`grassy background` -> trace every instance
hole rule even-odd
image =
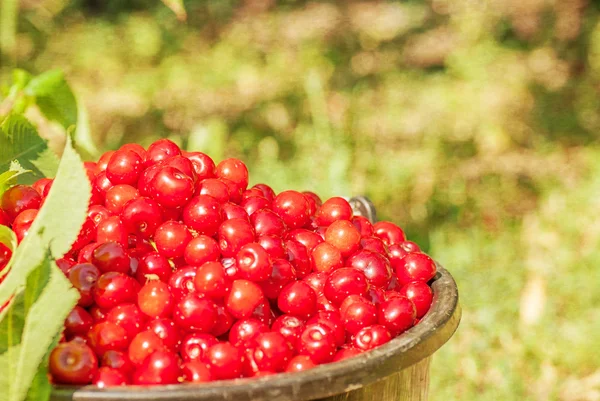
[[[381,217],[403,225],[410,236],[451,270],[458,282],[465,315],[457,335],[434,357],[431,400],[548,400],[589,401],[600,400],[600,288],[598,284],[600,252],[600,146],[600,27],[598,3],[584,0],[442,0],[391,2],[316,2],[260,0],[185,1],[189,19],[184,24],[159,2],[142,0],[22,0],[14,51],[6,54],[0,72],[5,77],[14,65],[36,72],[61,67],[87,108],[95,141],[101,149],[111,149],[131,140],[147,144],[160,137],[170,137],[189,150],[204,150],[217,159],[232,155],[249,162],[252,182],[268,182],[276,188],[313,189],[323,196],[365,194],[375,202]]]

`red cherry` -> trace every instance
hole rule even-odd
[[[202,362],[196,361],[191,361],[183,364],[181,368],[183,381],[193,383],[203,383],[212,381],[214,379],[210,369],[207,364]]]
[[[180,346],[181,340],[181,334],[172,320],[165,318],[158,318],[148,322],[145,329],[152,332],[158,336],[162,341],[165,346],[171,351],[176,352]]]
[[[383,240],[385,244],[389,246],[393,244],[400,243],[406,240],[405,234],[402,229],[393,223],[385,221],[381,221],[373,224],[374,234],[375,236]]]
[[[326,326],[321,323],[313,323],[307,325],[299,339],[298,346],[298,353],[302,355],[306,355],[310,357],[314,363],[318,364],[330,362],[332,360],[336,350],[336,341],[334,336],[328,326]]]
[[[343,360],[354,357],[355,356],[360,355],[363,351],[357,348],[351,347],[346,347],[348,348],[343,348],[338,351],[335,355],[333,359],[333,362],[337,362]]]
[[[86,310],[79,306],[75,306],[73,310],[70,312],[65,321],[65,334],[67,338],[71,338],[75,336],[85,336],[92,326],[94,322],[92,317]]]
[[[139,192],[134,186],[123,184],[112,186],[106,193],[105,198],[105,206],[111,213],[115,214],[119,214],[127,203],[139,197]]]
[[[346,333],[344,323],[339,313],[335,311],[318,311],[316,315],[311,318],[307,323],[308,324],[319,323],[329,328],[335,339],[336,346],[341,346],[345,343],[346,337]],[[376,322],[376,316],[375,319]]]
[[[324,202],[318,209],[316,215],[316,223],[321,226],[328,226],[335,221],[340,220],[350,220],[353,213],[351,206],[346,200],[340,197],[332,197]]]
[[[216,234],[223,220],[223,215],[220,203],[214,198],[208,195],[200,195],[191,199],[191,201],[184,207],[182,216],[185,224],[190,228],[200,234],[211,236]]]
[[[227,202],[222,205],[222,209],[225,221],[226,220],[237,218],[248,220],[249,218],[248,214],[245,209],[241,206],[231,202]]]
[[[147,282],[149,277],[157,276],[162,282],[168,282],[172,274],[173,270],[167,258],[161,255],[157,252],[149,252],[139,262],[135,275],[137,280],[143,285]]]
[[[129,143],[122,145],[119,149],[119,151],[132,151],[136,153],[144,160],[146,159],[147,153],[145,149],[140,145],[136,143]]]
[[[132,383],[139,385],[157,385],[174,384],[178,383],[179,373],[179,362],[177,357],[174,353],[167,351],[156,351],[148,356],[140,366],[135,371],[132,378]]]
[[[330,272],[342,267],[343,263],[343,259],[340,251],[334,246],[326,242],[316,245],[311,254],[311,263],[312,269],[316,272]]]
[[[311,272],[311,266],[310,259],[307,248],[300,243],[294,240],[289,240],[285,242],[287,257],[290,262],[293,266],[295,270],[296,274],[298,278],[303,278]]]
[[[368,283],[366,277],[361,271],[351,268],[342,268],[332,272],[326,282],[324,289],[324,295],[332,302],[337,305],[340,305],[349,295],[358,295],[365,296],[368,289]]]
[[[248,170],[244,163],[237,159],[231,158],[221,161],[216,167],[215,173],[217,177],[227,179],[233,182],[235,185],[243,190],[245,190],[248,184]]]
[[[322,295],[324,290],[325,283],[329,275],[325,273],[311,273],[303,278],[302,281],[306,283],[314,290],[317,295]]]
[[[157,351],[167,350],[166,346],[160,338],[152,330],[146,330],[137,334],[133,339],[129,345],[128,350],[128,357],[132,364],[136,366],[140,366],[148,356]]]
[[[289,283],[295,279],[295,274],[294,269],[288,261],[284,259],[275,259],[272,264],[272,269],[270,277],[265,281],[261,283],[261,287],[266,297],[271,300],[277,299],[283,288]]]
[[[347,332],[352,335],[358,332],[363,328],[377,323],[377,309],[373,303],[363,299],[352,303],[342,310],[341,311],[341,319],[343,320],[344,326]]]
[[[234,346],[228,343],[219,343],[214,345],[213,345],[206,350],[204,360],[209,366],[216,379],[224,380],[237,378],[241,376],[242,368],[242,353]]]
[[[263,209],[271,207],[271,202],[265,198],[261,196],[253,196],[242,200],[240,206],[244,209],[248,216],[252,216],[256,212]]]
[[[228,338],[230,343],[236,347],[247,348],[254,344],[254,340],[259,334],[268,332],[270,328],[266,324],[256,319],[251,318],[249,319],[238,320],[231,328]]]
[[[192,179],[177,169],[173,167],[166,166],[159,169],[149,183],[150,196],[160,204],[167,208],[174,208],[183,207],[192,197],[194,193],[194,184]]]
[[[170,316],[174,302],[168,285],[162,281],[156,280],[148,282],[142,287],[137,295],[137,303],[141,311],[146,315],[152,318],[162,317],[166,317]]]
[[[308,355],[297,355],[291,359],[285,371],[288,372],[299,372],[311,369],[317,366]]]
[[[264,295],[260,287],[255,282],[240,279],[233,281],[231,289],[226,301],[226,305],[228,312],[236,318],[240,319],[249,318],[265,299]]]
[[[272,264],[270,260],[269,255],[258,243],[250,243],[243,246],[238,252],[236,256],[236,261],[241,277],[255,282],[267,280],[271,275],[272,271]]]
[[[393,259],[392,265],[394,268],[399,283],[402,285],[408,284],[412,281],[420,281],[427,282],[435,276],[437,270],[435,262],[428,255],[421,253],[411,253],[399,260]]]
[[[128,338],[132,339],[135,335],[143,329],[146,318],[136,304],[120,304],[110,310],[106,316],[106,320],[124,328],[127,334]]]
[[[45,191],[47,193],[49,189],[45,189],[48,187],[52,187],[51,186],[53,182],[53,179],[47,178],[42,178],[33,183],[32,185],[33,189],[35,189],[39,195],[40,195],[45,198],[44,193]]]
[[[414,303],[416,310],[416,317],[420,318],[424,316],[430,308],[433,298],[433,293],[430,287],[424,281],[414,281],[405,285],[399,289],[399,295],[404,296]]]
[[[94,353],[89,347],[84,344],[73,342],[68,342],[60,344],[52,350],[49,359],[49,371],[52,377],[53,382],[59,384],[84,385],[90,383],[96,373],[98,361]]]
[[[180,347],[179,352],[184,361],[189,362],[202,360],[207,349],[212,346],[219,343],[216,337],[210,334],[202,333],[189,333],[182,341]]]
[[[412,301],[405,297],[399,296],[384,301],[380,304],[378,312],[378,322],[385,327],[395,336],[405,331],[414,325],[416,317],[416,308]]]
[[[110,351],[105,352],[101,360],[101,366],[110,368],[116,370],[120,371],[125,377],[129,377],[133,371],[134,367],[128,356],[126,352],[110,350]]]
[[[106,177],[115,185],[121,184],[136,185],[139,177],[143,169],[143,160],[138,153],[130,150],[119,150],[112,155],[107,165],[106,172]]]
[[[94,222],[96,229],[100,222],[111,216],[113,214],[107,209],[101,205],[94,205],[89,208],[88,213],[88,217]]]
[[[142,238],[147,239],[153,236],[157,228],[163,221],[162,210],[158,203],[152,199],[143,197],[132,200],[125,205],[121,213],[121,219],[128,233],[134,234]]]
[[[101,198],[99,199],[104,199],[108,190],[115,185],[107,178],[105,171],[101,171],[95,178],[92,184],[93,192],[94,193]]]
[[[106,367],[101,367],[94,376],[91,383],[100,388],[105,388],[110,387],[127,385],[128,383],[127,377],[121,372],[119,370]]]
[[[197,178],[193,163],[185,157],[179,155],[175,156],[169,158],[165,160],[163,165],[175,168],[183,173],[190,178],[191,178],[194,183],[196,182]]]
[[[215,164],[213,160],[207,155],[201,152],[184,152],[184,156],[188,158],[191,161],[197,176],[198,181],[206,179],[215,177]]]
[[[327,229],[325,233],[325,241],[338,248],[343,256],[347,257],[359,249],[361,236],[359,232],[349,220],[336,220]]]
[[[278,317],[275,321],[272,326],[272,331],[280,333],[295,349],[300,336],[305,328],[304,321],[295,316],[285,314]]]
[[[197,237],[192,239],[187,245],[184,251],[184,258],[186,263],[195,266],[202,266],[204,263],[217,261],[220,255],[220,250],[216,241],[211,237],[204,235],[200,235]]]
[[[254,241],[255,237],[253,228],[247,220],[239,219],[231,219],[223,222],[219,228],[218,232],[219,244],[223,257],[232,257],[236,255],[244,245]]]
[[[275,193],[271,187],[265,184],[261,183],[257,184],[256,184],[251,188],[253,189],[257,189],[261,192],[263,197],[267,198],[268,200],[272,202],[275,197]]]
[[[227,179],[223,178],[219,178],[219,181],[222,181],[226,186],[228,190],[229,196],[229,201],[235,203],[233,204],[238,204],[242,201],[242,197],[243,189],[233,182]]]
[[[168,258],[178,258],[183,256],[186,246],[191,241],[192,236],[187,227],[182,223],[174,221],[167,221],[157,228],[154,238],[157,250],[162,255]]]
[[[375,325],[366,327],[361,330],[353,336],[353,343],[354,347],[364,351],[370,350],[374,348],[389,342],[392,338],[389,331],[383,326],[379,325]]]
[[[34,188],[24,185],[15,185],[4,192],[1,199],[0,206],[6,214],[11,220],[23,211],[29,209],[39,209],[41,204],[42,199],[39,193]]]
[[[95,248],[92,254],[91,262],[103,273],[113,271],[115,272],[128,273],[130,269],[130,265],[131,261],[123,246],[119,243],[115,242],[107,242],[101,244]]]
[[[173,142],[167,139],[161,139],[156,141],[149,146],[147,150],[146,157],[146,165],[151,165],[169,158],[175,156],[181,155],[181,151],[179,147]]]
[[[120,351],[125,350],[129,344],[129,340],[126,330],[122,327],[114,323],[105,321],[93,325],[87,335],[90,346],[100,358],[106,352],[111,350]]]
[[[303,227],[309,220],[309,210],[308,212],[309,205],[305,197],[300,192],[289,190],[291,191],[285,191],[281,193],[274,198],[272,207],[274,212],[281,217],[288,227],[293,229]]]
[[[288,234],[288,238],[296,241],[300,243],[305,246],[309,254],[311,253],[316,246],[323,242],[323,238],[320,235],[308,230],[304,229],[295,229]]]
[[[174,300],[178,301],[186,295],[190,293],[195,292],[195,287],[194,282],[197,268],[193,266],[186,266],[176,270],[172,275],[169,281],[169,285],[171,288],[171,293],[173,296]]]
[[[309,205],[309,214],[310,216],[314,216],[319,208],[322,204],[320,197],[316,194],[310,191],[306,191],[302,193],[305,197]]]
[[[382,240],[376,237],[363,237],[361,240],[360,245],[363,250],[367,250],[378,253],[382,255],[389,255],[389,250]],[[391,246],[396,246],[395,244]]]
[[[218,262],[207,262],[197,269],[194,283],[197,292],[205,295],[208,297],[215,299],[223,299],[227,294],[231,287],[231,283],[225,272],[225,270],[222,264]]]
[[[197,295],[192,293],[187,295],[180,300],[173,311],[173,319],[176,325],[185,330],[189,330],[207,333],[210,332],[216,323],[217,315],[216,306],[214,302],[210,300],[201,298]]]
[[[68,279],[71,268],[77,264],[73,259],[67,258],[60,258],[55,261],[56,264],[59,268],[65,275]],[[3,244],[0,243],[0,270],[1,270],[7,265],[3,265],[3,264],[2,257],[3,259],[2,250]],[[7,264],[10,259],[10,255],[8,257],[9,259],[5,261]]]
[[[122,273],[114,272],[109,272],[101,275],[98,279],[92,291],[94,300],[98,306],[105,309],[109,309],[123,303],[135,303],[137,299],[137,294],[139,290],[140,286],[138,282],[132,278]]]
[[[256,345],[253,351],[254,360],[256,364],[261,371],[282,372],[287,366],[294,354],[293,349],[287,340],[279,332],[266,332],[258,335],[254,341]]]
[[[381,288],[387,288],[392,277],[392,272],[389,260],[383,255],[373,252],[365,250],[361,250],[349,257],[345,265],[351,267],[363,272],[370,285]]]
[[[99,159],[97,163],[97,170],[101,172],[106,170],[109,161],[112,156],[115,152],[116,151],[111,150],[106,152],[99,158]]]
[[[369,237],[373,236],[374,232],[373,226],[371,222],[367,218],[363,216],[354,216],[350,219],[361,235],[361,237]]]
[[[250,220],[255,230],[257,236],[262,236],[266,235],[282,237],[287,229],[285,224],[281,218],[274,212],[268,209],[262,209],[256,211],[250,216]]]
[[[216,303],[217,307],[217,322],[213,328],[211,333],[216,336],[221,336],[228,332],[234,323],[235,320],[231,314],[227,310],[226,306],[220,303]]]
[[[69,272],[69,279],[74,287],[79,291],[80,297],[77,304],[82,307],[86,307],[92,305],[93,302],[92,289],[96,283],[100,274],[99,270],[94,265],[87,263],[79,264],[72,267]]]
[[[287,252],[285,248],[282,240],[280,237],[271,235],[264,235],[257,238],[257,243],[266,251],[272,259],[284,258]]]
[[[282,312],[298,316],[302,318],[307,318],[316,312],[316,293],[309,285],[301,281],[297,281],[291,283],[284,287],[279,296],[277,304],[279,308]]]
[[[222,181],[218,179],[214,178],[209,178],[199,182],[199,185],[195,191],[197,195],[208,195],[216,199],[220,203],[224,203],[229,201],[230,197],[229,189],[227,185]]]
[[[27,236],[30,227],[33,223],[38,213],[38,209],[28,209],[23,211],[17,215],[13,222],[12,228],[16,236],[19,243]]]
[[[127,231],[119,216],[112,216],[103,220],[98,224],[96,232],[97,243],[110,242],[116,242],[120,243],[125,246],[127,243]]]

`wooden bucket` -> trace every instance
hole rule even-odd
[[[458,327],[461,315],[456,284],[450,273],[438,264],[438,272],[432,283],[434,297],[432,306],[420,323],[388,343],[369,352],[338,362],[319,366],[307,371],[290,374],[283,373],[256,379],[236,379],[203,384],[185,384],[147,387],[141,386],[130,386],[101,389],[91,386],[76,388],[60,386],[53,389],[51,401],[224,401],[306,401],[311,400],[334,401],[424,401],[428,399],[429,377],[429,366],[432,354],[448,341]],[[350,200],[356,213],[375,221],[375,210],[366,198],[358,197]]]

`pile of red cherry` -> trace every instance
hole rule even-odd
[[[93,188],[87,220],[70,252],[56,262],[80,294],[78,304],[68,316],[61,342],[50,354],[49,369],[54,384],[95,384],[102,387],[131,384],[155,385],[264,376],[281,372],[296,372],[351,357],[384,344],[416,324],[427,313],[433,299],[428,283],[437,272],[434,261],[406,238],[401,228],[390,222],[371,223],[364,217],[354,216],[350,205],[344,198],[334,197],[322,202],[315,193],[289,190],[277,194],[264,183],[248,188],[248,170],[242,161],[230,158],[216,165],[207,154],[183,151],[170,140],[159,140],[146,149],[136,144],[127,144],[118,150],[105,153],[97,163],[84,163]],[[41,179],[31,186],[17,185],[5,192],[1,201],[0,224],[9,225],[22,241],[52,185],[52,179]],[[0,243],[0,267],[5,266],[12,252]]]

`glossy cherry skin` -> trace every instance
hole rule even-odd
[[[133,234],[145,239],[152,237],[158,227],[163,221],[162,209],[157,202],[152,199],[142,197],[130,201],[130,202],[125,205],[121,213],[121,219],[128,233]]]
[[[0,271],[5,268],[8,264],[12,256],[12,250],[7,246],[3,243],[0,242]]]
[[[277,305],[280,310],[285,313],[298,316],[302,318],[308,318],[316,312],[316,293],[309,285],[301,281],[297,281],[289,284],[282,290],[278,298]]]
[[[103,201],[105,197],[108,190],[115,185],[107,178],[105,170],[96,175],[92,184],[92,192],[96,194],[100,197]]]
[[[383,240],[384,243],[389,246],[393,244],[400,243],[406,240],[405,234],[402,229],[395,224],[390,222],[384,221],[380,221],[373,225],[374,232],[374,236],[375,236]]]
[[[332,272],[326,282],[324,289],[324,295],[332,302],[337,305],[340,305],[349,295],[357,295],[366,296],[368,289],[368,282],[365,276],[361,271],[351,268],[342,268]]]
[[[311,268],[310,257],[307,249],[304,245],[297,241],[293,240],[289,240],[285,242],[287,258],[293,266],[295,270],[297,278],[303,278],[311,272]]]
[[[101,221],[98,225],[96,231],[96,237],[98,243],[110,242],[118,242],[125,246],[126,246],[127,242],[127,231],[124,225],[119,216],[112,216]]]
[[[298,343],[298,353],[302,355],[306,355],[310,357],[314,363],[318,364],[330,362],[332,360],[336,350],[336,341],[334,336],[329,328],[321,323],[313,323],[307,325],[300,337]]]
[[[160,139],[151,144],[148,148],[146,154],[146,164],[147,166],[167,159],[171,157],[181,155],[181,150],[175,143],[170,140],[166,139]]]
[[[261,192],[262,196],[272,202],[275,197],[275,193],[272,188],[268,185],[267,184],[259,183],[260,184],[256,184],[250,189],[254,190],[258,190]]]
[[[229,201],[238,204],[242,201],[242,198],[243,188],[242,188],[233,182],[225,178],[219,178],[219,181],[222,181],[226,186],[228,190],[229,196]]]
[[[183,256],[186,246],[191,241],[192,236],[185,224],[174,221],[167,221],[157,228],[154,238],[157,250],[162,255],[168,258],[178,258]]]
[[[382,240],[376,237],[362,237],[361,239],[360,246],[363,250],[367,250],[378,253],[382,255],[389,255],[389,249]],[[391,246],[396,246],[395,244]]]
[[[40,196],[45,197],[44,193],[48,193],[49,187],[47,190],[46,188],[51,186],[53,182],[53,179],[47,178],[42,178],[33,183],[32,185],[33,189],[37,191]]]
[[[271,328],[273,332],[274,331],[280,333],[295,349],[300,336],[305,328],[305,322],[296,316],[284,314],[278,317],[274,322]]]
[[[215,163],[209,156],[204,153],[200,152],[185,152],[182,154],[191,161],[197,176],[197,180],[200,181],[209,178],[215,177]]]
[[[309,214],[310,216],[314,216],[319,208],[322,204],[322,201],[318,195],[313,192],[307,191],[306,191],[302,193],[307,201],[309,206]]]
[[[365,250],[361,250],[352,255],[346,262],[346,266],[351,267],[363,272],[370,285],[381,288],[386,288],[389,284],[392,277],[392,272],[389,260],[383,255],[373,252]]]
[[[286,224],[291,229],[304,227],[303,226],[309,222],[309,205],[305,197],[299,192],[290,190],[282,192],[275,197],[273,201],[272,209]]]
[[[100,367],[92,379],[92,384],[96,385],[99,388],[103,388],[119,386],[127,385],[128,381],[127,377],[119,370],[106,367]]]
[[[192,179],[177,169],[173,167],[166,166],[159,169],[156,174],[149,183],[150,197],[166,208],[174,208],[183,207],[193,196],[195,189],[194,183]]]
[[[244,163],[240,160],[232,158],[221,161],[217,166],[215,170],[216,176],[220,178],[224,178],[234,183],[235,185],[243,190],[245,190],[248,184],[248,170]]]
[[[98,279],[92,291],[95,303],[102,308],[109,309],[123,303],[135,303],[137,300],[137,296],[140,286],[138,282],[132,278],[122,273],[114,272],[109,272],[101,275]]]
[[[261,196],[253,196],[242,200],[240,206],[244,209],[248,216],[252,216],[256,212],[261,209],[270,208],[271,202],[265,198]]]
[[[210,369],[206,363],[198,361],[192,361],[190,362],[185,362],[181,367],[181,374],[184,382],[195,383],[203,383],[212,381],[214,378],[212,374]]]
[[[243,363],[242,362],[242,353],[240,350],[229,343],[218,343],[208,348],[205,353],[204,360],[209,366],[216,379],[223,380],[237,378],[241,376]]]
[[[221,336],[227,333],[233,325],[235,321],[234,317],[229,313],[225,305],[220,302],[216,302],[217,322],[213,328],[211,332],[214,336]]]
[[[186,295],[190,293],[195,292],[195,287],[194,282],[196,274],[197,268],[193,266],[186,266],[178,269],[173,273],[169,281],[169,285],[171,288],[171,293],[176,301],[178,301]]]
[[[373,226],[371,222],[367,218],[363,216],[354,216],[349,220],[353,223],[360,233],[362,237],[369,237],[373,236],[374,232]]]
[[[67,338],[71,338],[75,336],[85,336],[89,330],[92,326],[94,322],[92,317],[86,310],[79,306],[75,306],[75,308],[70,312],[65,321],[65,334]]]
[[[395,336],[405,331],[414,325],[417,314],[415,306],[408,298],[401,296],[397,296],[382,302],[379,307],[378,312],[378,320],[379,324],[385,326],[390,333]]]
[[[290,373],[295,372],[299,372],[311,369],[317,366],[317,365],[309,356],[305,355],[297,355],[291,359],[285,371]]]
[[[300,243],[306,247],[308,253],[310,254],[316,246],[323,242],[323,239],[320,235],[308,230],[304,229],[296,229],[289,232],[287,237]]]
[[[173,313],[173,319],[176,325],[182,329],[189,331],[193,331],[209,333],[216,324],[217,315],[216,306],[214,302],[208,299],[203,299],[193,293],[187,295],[181,299],[175,307]]]
[[[137,295],[137,303],[141,311],[147,316],[151,318],[167,317],[170,316],[174,305],[174,301],[169,286],[165,283],[159,280],[151,280],[146,283],[139,291]]]
[[[261,333],[265,333],[269,331],[269,326],[256,319],[251,318],[239,320],[231,327],[228,338],[230,343],[235,346],[241,348],[247,348],[253,346],[255,338]]]
[[[156,351],[163,350],[167,350],[167,348],[163,342],[157,334],[150,330],[144,330],[137,334],[130,343],[128,349],[128,357],[132,364],[137,367],[141,365],[147,357]]]
[[[179,373],[179,362],[176,354],[169,351],[156,351],[148,356],[132,375],[132,384],[145,385],[159,385],[174,384],[178,383]]]
[[[222,257],[235,257],[242,247],[247,244],[254,241],[255,237],[253,228],[247,220],[239,219],[231,219],[223,222],[219,228],[218,233],[218,240],[221,251]]]
[[[136,143],[129,143],[122,145],[119,149],[119,151],[132,151],[136,153],[145,161],[147,156],[147,153],[145,149],[140,145]]]
[[[93,349],[96,354],[100,357],[106,352],[111,350],[122,351],[126,349],[129,344],[130,339],[127,335],[127,331],[122,327],[114,323],[106,321],[104,321],[94,325],[87,334],[89,346]]]
[[[11,220],[23,211],[29,209],[39,209],[41,204],[42,199],[39,193],[32,187],[24,185],[15,185],[4,192],[2,196],[0,206],[9,218]]]
[[[343,348],[338,351],[335,355],[333,359],[333,362],[337,362],[346,359],[351,358],[355,356],[359,355],[364,352],[363,351],[357,348],[353,347],[346,347],[348,348]]]
[[[110,150],[101,155],[97,163],[96,162],[96,167],[99,172],[102,172],[106,170],[109,161],[112,156],[116,151],[112,150]]]
[[[149,252],[139,262],[135,275],[136,279],[142,284],[145,284],[149,278],[154,278],[158,277],[158,279],[164,282],[168,282],[173,272],[173,270],[167,258],[161,255],[157,252]]]
[[[307,324],[319,323],[329,328],[335,339],[336,346],[341,346],[345,343],[346,339],[346,333],[344,323],[340,315],[337,311],[318,311],[312,318],[307,321]]]
[[[204,235],[200,235],[192,239],[187,245],[184,251],[184,259],[187,264],[195,266],[202,266],[204,263],[209,262],[217,261],[220,255],[220,250],[217,242],[211,237]]]
[[[194,282],[196,291],[210,298],[217,299],[223,299],[227,294],[231,287],[231,283],[222,264],[218,262],[207,262],[197,269]]]
[[[188,159],[182,156],[174,156],[167,159],[163,163],[163,165],[175,168],[183,173],[190,178],[191,178],[194,183],[196,182],[197,178],[193,163]]]
[[[98,362],[95,354],[87,345],[76,342],[68,342],[60,344],[52,350],[49,359],[49,373],[51,374],[53,382],[59,384],[81,385],[90,384],[98,368]]]
[[[107,165],[106,172],[106,176],[113,184],[117,185],[121,184],[136,185],[139,177],[143,169],[143,161],[139,154],[130,150],[119,150],[112,155]]]
[[[268,253],[257,243],[250,243],[243,246],[238,252],[236,256],[236,262],[242,278],[257,282],[266,280],[271,276],[272,270],[272,264]]]
[[[330,272],[342,267],[343,263],[343,258],[340,251],[334,246],[326,242],[323,242],[314,247],[311,254],[311,265],[314,272]]]
[[[258,237],[256,242],[266,251],[272,259],[285,258],[287,251],[281,238],[277,236],[269,235],[264,235]]]
[[[392,265],[395,271],[398,281],[400,285],[405,285],[413,281],[420,281],[427,282],[435,276],[437,270],[435,262],[428,255],[421,253],[411,253],[399,260],[394,259]]]
[[[347,332],[352,335],[361,330],[362,328],[376,324],[378,319],[377,314],[377,309],[373,303],[363,299],[352,303],[347,307],[340,311],[342,321]]]
[[[73,285],[80,293],[80,298],[78,301],[78,305],[84,307],[90,306],[93,302],[92,289],[96,283],[100,274],[99,270],[94,265],[87,263],[79,264],[72,267],[69,272],[69,279]]]
[[[260,285],[266,297],[271,300],[277,299],[283,288],[289,283],[295,279],[295,272],[293,267],[286,259],[275,259],[272,264],[271,275],[267,280],[260,283]]]
[[[227,202],[221,205],[222,209],[224,218],[226,220],[237,218],[248,220],[249,218],[248,214],[245,209],[241,206],[231,202]]]
[[[141,312],[137,305],[133,304],[120,304],[111,309],[107,314],[106,320],[124,328],[129,339],[132,339],[136,334],[142,330],[147,318]]]
[[[113,214],[119,214],[127,203],[139,197],[139,191],[134,186],[123,184],[112,186],[106,193],[104,203],[106,208]]]
[[[209,236],[214,236],[217,232],[223,220],[223,214],[220,203],[214,197],[207,195],[200,195],[191,199],[189,203],[184,207],[182,215],[184,223],[199,234],[203,234]]]
[[[335,221],[340,220],[350,220],[353,213],[351,206],[346,200],[340,197],[332,197],[325,201],[318,209],[315,218],[317,224],[321,226],[328,226]]]
[[[250,220],[255,230],[257,236],[270,235],[281,237],[287,231],[287,227],[281,218],[276,213],[269,209],[263,209],[255,211],[250,217]]]
[[[254,340],[255,346],[253,353],[254,360],[258,368],[262,371],[282,372],[286,367],[294,354],[292,346],[279,332],[266,332],[258,335]]]
[[[347,220],[336,220],[327,229],[325,233],[325,241],[339,249],[343,257],[346,257],[357,251],[360,245],[361,236],[359,232],[351,222]]]
[[[312,273],[302,279],[302,281],[308,284],[315,292],[318,296],[323,294],[325,283],[327,281],[328,275],[327,273]]]
[[[181,340],[181,333],[171,319],[163,318],[158,318],[149,321],[144,329],[146,330],[154,332],[162,341],[165,346],[170,350],[176,352],[180,346]]]
[[[179,353],[184,361],[189,362],[191,361],[202,360],[207,349],[212,346],[219,343],[216,337],[210,334],[202,333],[194,333],[194,332],[187,335],[181,342],[179,349]]]
[[[125,377],[129,377],[133,371],[134,367],[128,356],[126,352],[110,350],[104,353],[100,365],[103,367],[107,367],[116,370],[120,371]]]
[[[12,229],[16,236],[19,243],[26,237],[28,233],[30,228],[34,221],[39,211],[35,209],[28,209],[23,211],[17,215],[13,222]]]
[[[414,303],[416,311],[416,317],[420,319],[427,313],[432,303],[433,297],[433,293],[430,287],[424,281],[414,281],[405,285],[398,290],[400,296],[404,296]]]
[[[226,306],[229,313],[237,319],[242,319],[251,317],[254,312],[261,304],[265,299],[262,289],[255,283],[247,280],[240,279],[234,281],[226,301]]]
[[[366,327],[361,330],[353,336],[352,340],[354,347],[363,351],[367,351],[382,345],[390,341],[392,337],[389,332],[384,326],[380,325],[371,325],[373,326]]]
[[[113,214],[105,207],[101,205],[92,205],[88,210],[88,217],[94,222],[96,229],[100,222],[109,217]]]
[[[124,247],[120,243],[114,242],[106,242],[97,246],[92,253],[91,262],[103,273],[109,272],[114,271],[112,272],[129,273],[131,260]]]
[[[214,178],[211,178],[200,181],[195,193],[198,195],[208,195],[216,199],[220,203],[225,203],[229,201],[230,197],[229,189],[227,185],[223,181]]]

